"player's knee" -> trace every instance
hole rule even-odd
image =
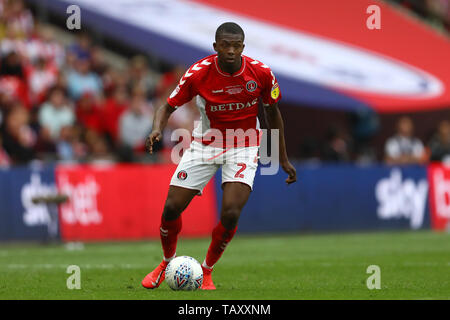
[[[164,205],[163,216],[165,220],[172,220],[177,219],[180,215],[182,211],[182,210],[179,205],[175,204],[177,203],[173,201],[168,199]]]
[[[233,207],[227,207],[229,208],[225,208],[222,210],[221,221],[225,228],[229,229],[233,229],[237,226],[241,211],[239,208]]]

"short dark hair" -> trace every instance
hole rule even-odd
[[[222,24],[217,28],[215,36],[215,40],[217,41],[220,35],[223,33],[239,34],[242,35],[243,41],[245,37],[243,29],[236,23],[232,22],[226,22]]]

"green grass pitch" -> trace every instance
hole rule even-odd
[[[334,234],[236,236],[216,266],[213,275],[217,291],[174,292],[164,283],[157,290],[147,290],[141,287],[140,280],[161,261],[160,241],[96,243],[86,244],[82,250],[68,250],[64,244],[44,245],[0,244],[0,299],[183,299],[219,300],[224,299],[281,299],[285,300],[318,299],[450,299],[450,234],[420,231],[414,232],[352,233]],[[202,263],[210,239],[179,239],[178,255],[190,255]],[[81,290],[67,290],[66,281],[69,276],[66,272],[68,265],[78,265],[81,270]],[[365,284],[370,274],[366,273],[368,265],[378,265],[381,270],[381,289],[369,290]]]

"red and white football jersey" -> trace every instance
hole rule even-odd
[[[233,74],[226,73],[220,69],[217,59],[217,53],[203,59],[191,66],[183,76],[175,89],[167,100],[169,105],[176,108],[188,102],[195,97],[200,114],[200,122],[195,128],[192,134],[195,140],[215,146],[226,147],[226,139],[230,138],[226,130],[240,130],[248,133],[253,132],[257,135],[256,141],[243,134],[238,138],[231,136],[234,146],[246,146],[259,145],[260,136],[259,123],[257,116],[258,112],[259,98],[261,98],[263,104],[268,105],[278,102],[281,98],[279,87],[275,76],[267,65],[243,55],[241,68]],[[219,139],[212,129],[219,130],[223,139]]]

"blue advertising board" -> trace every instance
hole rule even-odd
[[[427,170],[425,166],[390,167],[381,165],[362,167],[347,165],[322,165],[317,167],[295,164],[299,181],[290,185],[285,184],[286,174],[281,170],[274,175],[261,175],[261,166],[256,173],[253,190],[249,200],[242,212],[238,230],[243,233],[262,232],[355,231],[374,230],[413,230],[430,228],[430,220]],[[54,167],[31,168],[27,167],[17,167],[6,170],[0,170],[0,240],[43,240],[59,237],[52,208],[42,204],[33,204],[32,197],[41,196],[56,192]],[[216,175],[218,208],[221,208],[221,170]]]
[[[38,196],[43,196],[55,192],[54,167],[16,167],[0,172],[0,240],[45,240],[51,237],[58,237],[57,228],[53,228],[55,220],[52,216],[51,208],[44,204],[33,204],[32,198]]]
[[[260,167],[256,174],[252,193],[248,202],[242,211],[238,231],[243,232],[343,231],[406,229],[421,229],[430,227],[430,216],[428,202],[428,184],[425,166],[413,166],[399,167],[379,166],[361,167],[346,165],[305,166],[296,164],[298,182],[287,186],[285,180],[288,176],[281,170],[275,175],[261,175]],[[219,172],[216,180],[220,191],[221,177]],[[222,193],[218,192],[218,202],[220,207]]]
[[[10,202],[9,200],[10,196],[8,188],[9,180],[9,175],[10,175],[8,170],[3,170],[3,168],[0,172],[0,240],[5,240],[10,238],[11,232],[10,227],[11,223],[10,221],[12,216],[8,213],[11,212],[10,207]]]

